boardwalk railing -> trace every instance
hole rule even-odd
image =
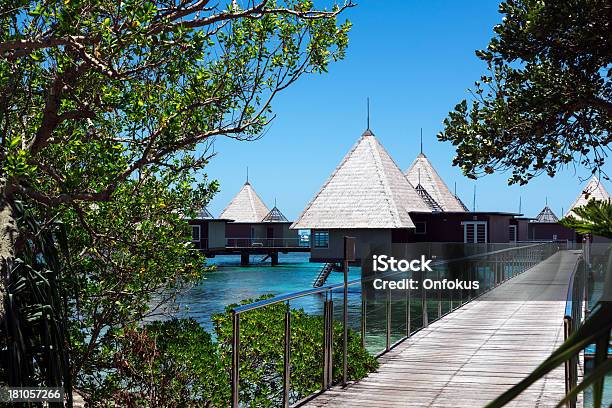
[[[584,259],[581,255],[577,260],[569,281],[566,304],[565,315],[563,319],[564,327],[564,340],[567,340],[576,330],[582,322],[586,313],[584,309],[587,304],[587,270]],[[565,362],[565,390],[566,394],[576,387],[578,379],[578,355],[576,355]],[[574,397],[569,404],[569,408],[575,408],[577,400]]]
[[[328,389],[336,382],[346,383],[349,379],[350,364],[347,360],[348,345],[345,335],[340,352],[334,349],[334,326],[341,322],[360,335],[361,344],[374,356],[381,356],[422,328],[537,264],[561,249],[560,243],[527,243],[487,252],[475,253],[472,245],[465,251],[471,255],[450,259],[437,259],[431,263],[432,272],[399,272],[371,275],[362,270],[362,279],[351,280],[346,283],[332,284],[282,295],[234,308],[232,312],[232,407],[236,408],[247,401],[241,401],[241,319],[250,312],[278,304],[285,304],[283,362],[276,379],[267,379],[277,381],[282,406],[300,405],[319,393]],[[322,368],[319,390],[309,389],[309,396],[292,390],[291,379],[301,374],[292,371],[304,369],[300,361],[292,361],[292,351],[300,344],[292,344],[292,307],[315,309],[314,314],[322,315],[320,331],[320,349],[317,353],[317,368]],[[398,282],[412,278],[421,281],[431,279],[440,282],[444,280],[479,281],[479,287],[460,290],[426,290],[422,288],[401,290],[377,290],[372,286],[375,279]],[[334,356],[337,352],[342,353],[342,363],[336,369],[342,370],[342,376],[334,375]],[[343,307],[335,307],[339,302]]]
[[[301,240],[300,238],[226,238],[226,248],[259,248],[257,247],[265,248],[292,248],[307,247],[309,246],[309,242]]]
[[[578,260],[569,281],[564,320],[564,339],[566,340],[580,329],[589,315],[591,309],[597,307],[606,308],[608,315],[608,325],[610,320],[612,299],[612,246],[606,243],[600,244],[592,244],[587,240],[582,246],[582,255]],[[580,350],[565,362],[565,391],[567,395],[578,386],[579,368],[579,354],[584,352],[584,374],[587,375],[588,371],[595,371],[596,367],[610,358],[610,346],[609,342],[610,334],[604,335],[597,343],[588,345]],[[577,394],[569,400],[568,407],[573,408],[577,406]],[[601,380],[596,386],[603,387]]]

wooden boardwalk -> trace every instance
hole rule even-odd
[[[378,371],[344,389],[336,386],[307,403],[306,407],[450,407],[482,407],[530,373],[541,362],[563,341],[563,319],[568,281],[578,255],[571,251],[562,251],[476,300],[455,311],[412,336],[380,359],[381,365]],[[507,407],[554,407],[564,395],[564,368],[562,366],[531,387],[517,399],[511,402]]]

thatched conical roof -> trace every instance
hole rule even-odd
[[[213,216],[206,207],[203,207],[196,215],[196,219],[211,219],[215,218]]]
[[[558,222],[558,218],[551,209],[547,206],[545,206],[542,211],[538,214],[536,218],[536,222],[551,223],[553,223]]]
[[[266,206],[248,181],[247,181],[236,195],[222,212],[219,217],[223,219],[228,219],[233,220],[236,222],[261,222],[262,220],[270,211]]]
[[[423,201],[384,148],[370,130],[366,130],[344,158],[306,208],[292,227],[301,229],[314,228],[415,228],[408,212],[415,211],[430,212],[429,208]]]
[[[566,216],[572,215],[576,217],[576,214],[572,212],[574,208],[583,206],[588,203],[592,199],[599,201],[605,201],[610,200],[610,196],[604,187],[602,181],[597,178],[598,177],[593,176],[589,181],[587,185],[580,193],[568,211],[567,210]]]
[[[423,188],[444,211],[466,211],[465,207],[460,201],[449,189],[424,153],[420,153],[416,158],[406,173],[406,176],[413,186],[417,186],[420,184]]]
[[[284,215],[277,207],[276,204],[270,211],[262,220],[264,222],[288,222],[288,220]]]

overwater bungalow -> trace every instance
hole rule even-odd
[[[573,230],[566,227],[559,223],[559,219],[546,202],[545,206],[535,218],[518,218],[514,221],[518,224],[519,237],[519,241],[560,241],[581,242],[582,237]],[[580,192],[569,209],[565,214],[566,217],[570,215],[579,218],[573,211],[575,208],[585,205],[589,200],[594,199],[599,201],[610,200],[610,196],[604,187],[603,182],[596,177],[592,177],[585,188]],[[595,237],[595,241],[604,241],[603,237]]]
[[[370,130],[366,130],[305,209],[291,229],[311,229],[311,262],[340,262],[343,252],[343,236],[352,236],[356,238],[356,255],[357,261],[372,253],[390,251],[395,244],[423,242],[496,243],[509,243],[510,219],[519,214],[499,212],[469,212],[457,196],[450,191],[422,151],[405,175]]]
[[[560,224],[559,219],[546,202],[545,206],[536,217],[535,219],[530,219],[527,225],[527,236],[521,239],[527,241],[569,241],[574,242],[576,239],[576,233],[572,230]]]
[[[411,211],[431,212],[430,208],[421,198],[397,165],[372,132],[367,129],[340,163],[319,191],[310,202],[291,228],[311,230],[311,262],[327,262],[340,261],[343,253],[343,237],[349,235],[357,238],[356,255],[358,259],[378,248],[389,248],[392,243],[405,241],[409,232],[416,228],[410,216]]]
[[[227,241],[227,246],[263,246],[267,247],[282,246],[283,241],[291,239],[297,240],[297,231],[289,230],[291,223],[275,205],[270,211],[248,180],[240,190],[221,213],[220,217],[233,220],[226,225],[225,237]]]

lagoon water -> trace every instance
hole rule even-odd
[[[242,300],[255,298],[267,294],[277,295],[312,288],[312,284],[322,267],[320,263],[308,263],[310,253],[292,253],[288,254],[279,254],[280,265],[272,267],[269,261],[261,262],[262,256],[252,256],[250,266],[240,266],[240,256],[219,256],[209,259],[207,263],[217,265],[217,270],[206,274],[204,280],[198,285],[192,288],[177,299],[180,308],[179,315],[196,319],[207,331],[212,332],[213,328],[210,318],[213,314],[223,312],[226,306],[237,303]],[[319,296],[310,296],[291,302],[291,306],[301,308],[310,313],[321,314],[322,300]],[[342,282],[343,274],[338,272],[333,272],[326,283],[335,283]],[[350,268],[349,273],[349,279],[360,278],[360,268]]]

